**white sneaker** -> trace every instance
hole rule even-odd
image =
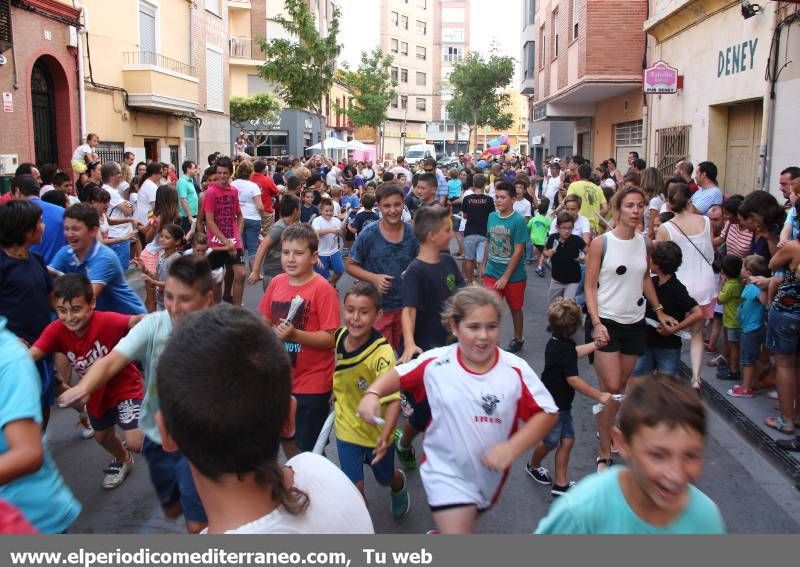
[[[81,428],[81,435],[83,439],[89,439],[94,438],[95,432],[90,423],[87,414],[81,414],[79,420],[79,425]]]
[[[778,399],[778,394],[777,390],[774,390],[767,393],[767,397],[771,399]]]
[[[125,479],[131,471],[133,463],[133,458],[132,455],[129,461],[125,463],[121,463],[113,460],[106,469],[104,469],[105,476],[102,484],[104,489],[113,489],[120,485]]]

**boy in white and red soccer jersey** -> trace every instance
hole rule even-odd
[[[419,469],[437,529],[442,533],[472,533],[479,512],[490,508],[498,498],[509,467],[515,459],[546,436],[557,419],[557,408],[552,398],[535,373],[524,360],[497,347],[501,306],[498,297],[488,290],[473,287],[460,290],[451,299],[443,314],[459,343],[431,350],[412,361],[394,368],[371,385],[365,392],[359,407],[359,415],[369,423],[380,416],[380,398],[402,389],[417,402],[428,400],[432,415],[423,442],[425,460]],[[519,419],[526,422],[518,431]]]

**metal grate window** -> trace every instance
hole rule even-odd
[[[95,150],[95,152],[99,157],[101,163],[105,163],[111,161],[122,164],[124,152],[124,144],[121,142],[108,142],[104,141],[99,143]]]
[[[677,164],[681,161],[689,159],[690,126],[686,125],[661,129],[656,130],[656,158],[657,168],[666,176],[670,176],[674,171]]]
[[[169,145],[170,155],[170,162],[175,168],[177,172],[181,171],[179,161],[179,145]]]
[[[10,0],[0,0],[0,53],[13,46],[12,21],[10,11]]]
[[[615,124],[615,145],[620,146],[637,146],[642,145],[642,134],[643,122],[641,120]]]

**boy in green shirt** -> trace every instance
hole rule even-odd
[[[696,392],[687,384],[668,377],[652,377],[637,383],[627,394],[619,413],[619,426],[613,430],[614,443],[627,462],[629,467],[616,466],[589,476],[556,500],[535,531],[539,534],[725,534],[724,521],[715,503],[693,485],[702,474],[706,429],[705,409]]]
[[[537,251],[537,257],[529,259],[528,263],[533,263],[538,260],[540,263],[543,257],[542,255],[547,238],[551,222],[550,218],[546,215],[551,201],[546,197],[542,197],[535,214],[528,222],[527,226],[530,232],[530,241]],[[545,276],[541,265],[537,269],[537,274],[541,277]]]
[[[720,291],[717,300],[723,307],[723,327],[726,333],[727,345],[727,351],[726,356],[728,365],[719,365],[717,379],[739,381],[740,328],[738,314],[742,292],[744,287],[740,279],[742,260],[734,255],[728,255],[723,258],[721,268],[722,274]]]

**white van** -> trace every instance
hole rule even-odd
[[[419,161],[429,157],[436,159],[436,152],[435,147],[431,144],[419,144],[406,147],[405,158],[410,167],[416,165]]]

